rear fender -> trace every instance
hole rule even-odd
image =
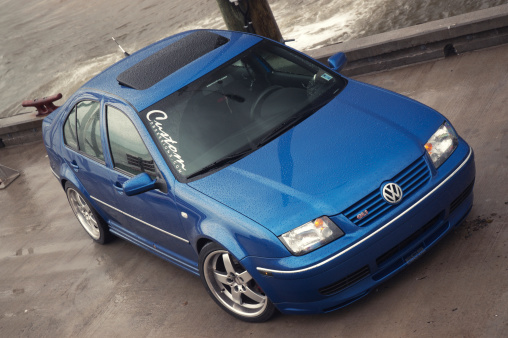
[[[85,196],[87,200],[105,221],[108,219],[106,213],[102,210],[100,205],[92,199],[89,194],[79,180],[70,166],[64,161],[60,164],[60,182],[64,190],[66,182],[70,182],[72,184]]]

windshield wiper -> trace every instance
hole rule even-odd
[[[293,115],[292,117],[286,120],[282,123],[273,129],[265,136],[258,142],[257,147],[259,148],[273,139],[279,136],[283,133],[288,129],[293,126],[293,122],[301,118],[303,114],[303,112],[301,112],[301,113]]]
[[[331,101],[332,97],[331,99],[309,107],[292,116],[279,125],[273,129],[257,143],[257,148],[258,148],[279,136],[294,126],[295,121],[303,120],[309,116],[314,112]]]
[[[252,148],[248,148],[242,151],[229,155],[218,160],[193,173],[186,178],[189,179],[197,176],[202,175],[208,172],[216,169],[221,168],[229,164],[231,164],[242,158],[253,151],[258,149],[254,147]]]

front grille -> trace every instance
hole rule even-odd
[[[469,186],[451,203],[450,208],[450,213],[451,213],[468,197],[472,190],[474,185],[474,179]]]
[[[334,283],[319,289],[319,292],[324,295],[330,295],[338,293],[352,285],[355,284],[366,277],[370,274],[370,270],[368,266],[364,266],[364,267],[356,271],[342,279]]]
[[[390,204],[383,199],[380,190],[376,189],[365,197],[344,211],[343,215],[349,219],[350,221],[359,226],[364,226],[369,224],[381,217],[392,208],[396,205]],[[401,172],[390,180],[390,181],[398,184],[402,189],[404,198],[408,197],[429,181],[431,175],[429,169],[423,156],[422,156]],[[358,216],[363,213],[367,213],[364,217],[359,219]]]

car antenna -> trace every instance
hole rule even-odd
[[[114,37],[112,37],[112,40],[117,44],[120,49],[124,54],[126,57],[131,55],[123,49],[120,44],[116,41]]]

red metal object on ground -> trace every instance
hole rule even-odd
[[[38,112],[36,116],[39,116],[46,115],[52,112],[58,108],[58,106],[53,105],[53,102],[62,98],[62,95],[63,94],[60,93],[40,99],[26,100],[22,102],[22,106],[25,107],[34,107],[36,108]]]

